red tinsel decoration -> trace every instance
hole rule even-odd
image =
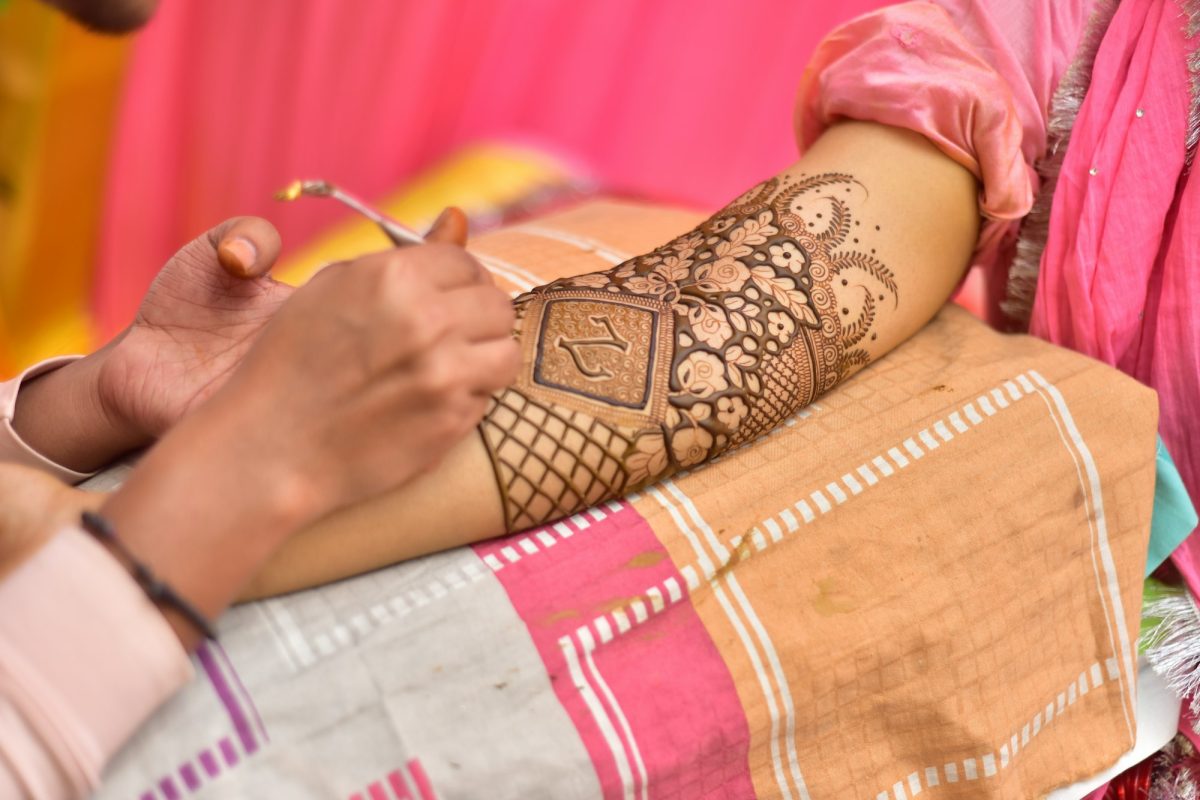
[[[1104,796],[1104,800],[1147,800],[1154,770],[1152,759],[1147,759],[1124,772],[1111,782],[1107,791]]]

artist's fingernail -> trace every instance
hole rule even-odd
[[[428,236],[436,231],[446,219],[451,210],[447,207],[440,213],[428,230],[425,235]]]
[[[246,238],[239,237],[223,242],[219,250],[219,255],[234,262],[243,272],[247,272],[254,266],[257,255],[257,250],[254,244]]]

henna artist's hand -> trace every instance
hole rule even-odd
[[[104,348],[86,358],[25,383],[18,398],[14,427],[34,449],[61,465],[83,472],[98,468],[125,452],[143,447],[159,437],[220,387],[293,288],[271,279],[268,274],[280,251],[280,239],[272,224],[260,218],[242,217],[226,220],[182,248],[165,265],[146,294],[131,325]],[[447,208],[427,235],[429,241],[465,244],[467,223],[460,209]]]
[[[478,424],[493,393],[514,380],[521,357],[511,333],[515,317],[508,298],[473,257],[455,245],[432,244],[373,255],[328,267],[292,295],[263,330],[233,374],[211,398],[166,435],[102,509],[132,549],[207,614],[218,614],[273,550],[300,527],[336,509],[401,486],[431,466]],[[194,635],[183,622],[172,619],[187,644]]]
[[[520,357],[511,333],[515,317],[509,300],[475,259],[457,246],[433,244],[381,253],[327,267],[281,309],[214,406],[255,424],[237,429],[237,447],[258,449],[253,457],[280,470],[302,473],[304,483],[325,508],[353,503],[401,484],[432,464],[480,422],[492,392],[507,386],[515,377]]]
[[[132,323],[112,344],[97,377],[101,403],[109,418],[146,444],[160,436],[219,388],[293,289],[266,276],[280,251],[280,238],[272,224],[255,216],[229,219],[180,249],[155,278]]]
[[[146,443],[157,438],[217,390],[241,360],[262,329],[294,289],[267,276],[278,255],[281,240],[271,223],[257,217],[229,219],[186,245],[170,259],[149,288],[133,322],[112,344],[98,377],[99,400],[110,418]]]
[[[429,243],[437,243],[454,244],[462,247],[466,246],[468,235],[468,221],[463,211],[456,207],[451,206],[445,208],[437,218],[425,236],[425,241]]]
[[[266,276],[281,248],[278,234],[268,221],[244,216],[225,221],[182,248],[166,264],[149,289],[132,324],[105,347],[90,356],[24,384],[19,395],[13,425],[32,447],[57,462],[82,472],[98,468],[120,454],[149,444],[215,391],[239,362],[262,328],[293,289]]]
[[[294,289],[267,276],[280,251],[280,238],[271,223],[259,218],[245,217],[228,220],[182,248],[166,265],[148,291],[131,326],[113,344],[113,350],[99,374],[99,397],[107,416],[146,443],[157,438],[217,389],[241,360],[265,324]],[[468,221],[458,208],[446,208],[427,235],[429,241],[465,245]]]

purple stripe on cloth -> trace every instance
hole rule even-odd
[[[223,737],[218,744],[227,766],[232,767],[238,763],[239,757],[229,737]]]
[[[197,761],[210,779],[220,776],[222,768],[214,752],[214,748],[208,747],[199,752],[194,761],[181,764],[177,771],[182,782],[190,793],[194,793],[203,788],[203,779],[196,765]],[[159,792],[152,788],[139,795],[139,800],[159,800],[160,794],[168,800],[174,800],[181,797],[181,793],[172,776],[168,774],[157,783]],[[232,768],[239,762],[239,754],[231,738],[227,736],[222,738],[215,748],[220,750],[227,765]]]
[[[182,765],[179,769],[179,775],[190,792],[194,792],[200,788],[201,782],[197,773],[193,765],[189,762]]]
[[[263,741],[269,742],[270,738],[260,714],[251,696],[233,665],[227,653],[219,642],[213,642],[224,664],[225,671],[231,676],[236,684],[243,701],[253,715],[257,729]]]
[[[257,751],[258,744],[248,719],[208,644],[204,643],[197,649],[195,655],[202,666],[214,690],[229,716],[232,724],[243,746],[244,751],[249,755]]]
[[[220,766],[211,749],[206,748],[197,756],[198,760],[210,778],[215,778],[220,772]]]

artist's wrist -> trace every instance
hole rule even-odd
[[[85,473],[99,469],[121,455],[145,445],[148,439],[131,424],[112,412],[101,391],[101,375],[110,351],[106,349],[25,381],[18,390],[12,423],[13,428],[26,444],[46,459],[76,472]]]
[[[112,495],[99,511],[110,521],[126,547],[208,619],[217,618],[283,542],[323,511],[302,471],[283,467],[271,458],[258,458],[240,440],[256,438],[252,435],[238,437],[237,430],[246,428],[245,421],[224,418],[225,409],[202,407],[149,451],[121,489]],[[186,619],[166,608],[163,613],[185,647],[194,647],[199,636]]]
[[[290,439],[299,434],[283,430],[284,426],[270,417],[272,410],[225,391],[198,408],[159,442],[147,457],[157,465],[178,472],[181,478],[170,487],[191,493],[206,515],[213,515],[226,521],[231,528],[253,530],[256,541],[264,548],[275,549],[286,537],[328,511],[327,492],[315,481],[307,464],[293,452]]]
[[[305,446],[309,431],[304,420],[288,420],[266,387],[235,380],[201,407],[167,437],[174,449],[196,437],[202,438],[212,463],[228,465],[221,469],[222,479],[229,485],[242,488],[247,512],[257,516],[283,539],[337,507],[337,489],[329,480],[329,474],[339,474],[340,470],[331,470],[314,448]]]

